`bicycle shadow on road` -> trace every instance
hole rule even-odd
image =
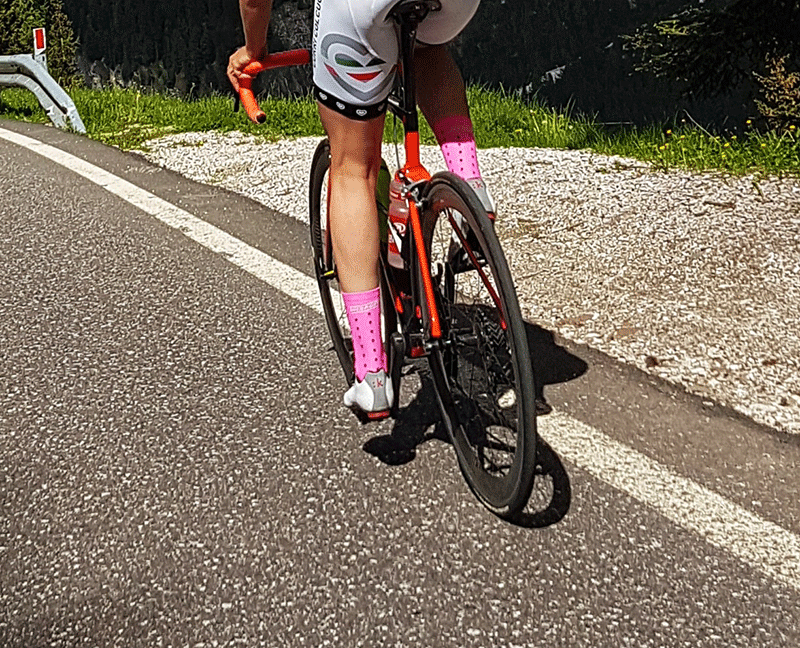
[[[553,333],[537,325],[525,322],[528,344],[531,355],[534,372],[538,381],[536,397],[545,404],[544,387],[548,385],[568,382],[582,376],[588,370],[588,364],[582,359],[572,354],[563,347],[556,344]],[[548,405],[547,412],[551,411]]]
[[[373,437],[364,444],[363,449],[387,465],[398,466],[415,460],[417,448],[427,441],[435,439],[451,444],[447,432],[441,421],[433,383],[424,363],[406,365],[404,380],[407,389],[409,375],[418,374],[421,385],[409,403],[399,409],[390,434]],[[559,457],[545,441],[539,438],[537,446],[537,477],[528,506],[512,523],[525,528],[542,528],[556,523],[566,516],[571,502],[571,488],[568,475]],[[557,344],[552,333],[536,325],[526,322],[527,339],[537,380],[537,409],[542,416],[552,411],[544,396],[545,385],[567,382],[584,374],[588,367],[587,363]]]

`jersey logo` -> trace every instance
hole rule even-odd
[[[339,34],[327,34],[321,42],[320,50],[325,68],[333,80],[351,96],[365,103],[370,103],[383,94],[393,80],[393,71],[395,66],[371,54],[363,44],[349,37]]]

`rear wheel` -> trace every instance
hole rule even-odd
[[[512,279],[492,224],[473,191],[464,181],[450,173],[440,173],[433,178],[425,195],[426,207],[422,217],[423,234],[442,323],[442,339],[431,343],[430,366],[444,420],[456,451],[460,467],[470,487],[484,505],[501,517],[511,518],[523,509],[530,495],[534,480],[536,455],[535,386],[526,333]]]

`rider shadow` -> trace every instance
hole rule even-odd
[[[402,465],[415,459],[417,447],[433,438],[450,444],[447,432],[441,421],[433,382],[423,364],[417,363],[406,366],[406,374],[418,373],[422,385],[410,402],[398,411],[391,434],[373,437],[364,444],[363,449],[388,465]],[[526,528],[543,528],[557,523],[567,515],[571,501],[571,489],[569,477],[559,457],[540,436],[537,442],[536,478],[532,494],[524,510],[511,523]],[[552,410],[544,396],[544,386],[570,381],[584,374],[588,367],[587,363],[556,344],[552,333],[526,321],[526,332],[537,381],[537,412],[541,417]]]

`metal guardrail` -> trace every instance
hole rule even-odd
[[[0,86],[14,86],[26,88],[34,94],[54,125],[60,128],[70,126],[79,133],[86,133],[85,127],[72,100],[63,88],[51,77],[46,68],[37,61],[31,55],[21,54],[22,55],[0,56]]]

